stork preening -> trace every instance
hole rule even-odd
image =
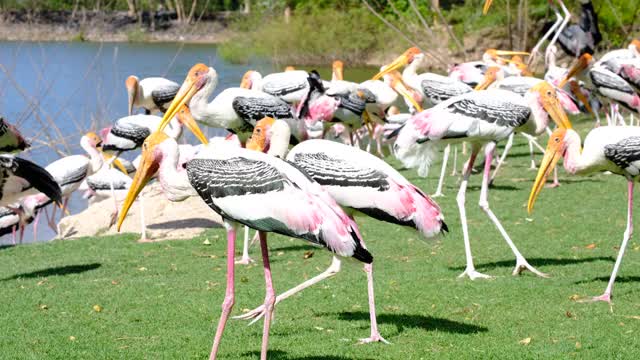
[[[118,230],[130,206],[152,174],[157,168],[162,188],[175,188],[170,191],[178,197],[187,197],[195,192],[216,212],[223,217],[227,234],[227,286],[222,312],[215,335],[210,358],[215,360],[226,324],[234,303],[235,293],[234,278],[236,230],[241,223],[259,231],[266,285],[265,314],[261,354],[261,359],[266,360],[270,326],[275,299],[266,239],[266,232],[273,232],[306,240],[324,247],[341,257],[352,257],[365,263],[372,263],[373,257],[365,248],[356,225],[342,210],[325,190],[296,167],[281,159],[262,153],[232,146],[205,147],[182,169],[177,169],[178,149],[176,141],[160,132],[155,132],[144,143],[142,160],[126,199],[118,220]],[[167,182],[161,179],[166,176]]]
[[[376,219],[398,225],[408,226],[418,230],[423,236],[428,238],[448,230],[439,206],[425,194],[384,161],[366,152],[356,148],[328,140],[308,140],[296,146],[288,152],[287,141],[290,131],[286,122],[265,118],[256,125],[252,137],[247,144],[248,149],[266,151],[270,155],[283,158],[301,169],[324,188],[338,204],[350,213],[360,212]],[[378,332],[375,307],[372,264],[364,264],[367,275],[371,329],[370,337],[361,340],[361,342],[387,342]],[[329,268],[317,276],[276,297],[276,303],[322,280],[335,275],[340,271],[341,261],[335,256]],[[258,319],[264,315],[265,307],[260,307],[236,318],[254,318]]]
[[[173,81],[160,77],[151,77],[140,80],[137,76],[131,75],[126,79],[125,84],[128,96],[128,115],[133,115],[134,107],[139,107],[145,109],[145,114],[149,115],[155,113],[163,113],[172,101],[179,89],[180,85]]]
[[[535,135],[542,133],[547,127],[550,116],[558,126],[570,128],[571,126],[565,113],[560,105],[554,88],[545,81],[530,89],[524,97],[511,92],[500,90],[490,90],[469,93],[452,98],[420,113],[412,117],[399,132],[394,148],[397,157],[408,167],[417,167],[419,173],[425,174],[432,160],[434,148],[440,145],[464,141],[470,142],[472,150],[464,172],[457,199],[461,219],[467,264],[465,271],[459,276],[467,276],[473,279],[490,277],[476,271],[471,254],[465,208],[466,188],[473,164],[483,145],[485,146],[485,164],[479,204],[481,208],[496,226],[516,257],[516,266],[513,273],[515,275],[526,269],[540,276],[548,276],[530,265],[517,248],[498,219],[489,206],[488,195],[489,175],[496,143],[507,138],[514,131],[523,132]]]
[[[635,183],[640,179],[640,127],[620,126],[605,126],[592,129],[586,137],[582,147],[579,134],[571,129],[556,129],[551,136],[542,162],[531,191],[527,207],[529,213],[531,213],[536,200],[542,189],[548,175],[562,157],[564,167],[568,173],[576,175],[588,175],[593,173],[607,171],[624,176],[627,180],[628,188],[628,205],[627,225],[611,276],[607,286],[603,294],[591,299],[597,301],[611,302],[613,287],[623,257],[629,240],[633,232],[633,192]]]

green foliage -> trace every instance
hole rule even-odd
[[[127,34],[127,41],[132,42],[143,42],[147,40],[147,36],[145,32],[143,30],[136,28],[137,29],[132,29],[128,31],[127,30],[126,36]]]
[[[525,273],[518,277],[510,275],[515,259],[491,222],[477,206],[481,175],[472,175],[466,198],[473,257],[479,270],[498,277],[492,280],[457,279],[465,265],[463,244],[456,204],[457,178],[446,177],[445,197],[439,199],[451,233],[441,239],[424,241],[412,230],[362,217],[356,218],[375,260],[376,303],[381,334],[394,345],[356,345],[358,338],[369,336],[365,274],[360,266],[345,260],[341,273],[277,305],[270,341],[270,359],[583,359],[637,359],[639,336],[638,262],[640,253],[637,237],[631,241],[616,284],[613,312],[603,303],[577,303],[574,298],[602,293],[625,228],[626,182],[618,175],[600,175],[587,178],[569,177],[561,170],[561,188],[543,190],[530,221],[524,206],[536,172],[529,171],[528,147],[523,137],[518,137],[490,196],[491,206],[524,255],[539,269],[552,275],[548,280]],[[133,234],[0,248],[0,311],[2,359],[204,359],[208,355],[225,291],[225,231],[219,228],[193,239],[139,244]],[[298,240],[268,235],[275,291],[281,292],[322,271],[331,261],[327,250],[313,248]],[[220,359],[255,359],[260,348],[262,321],[248,328],[244,322],[229,320],[220,350]],[[256,264],[236,267],[236,300],[233,316],[264,302],[264,280],[258,247],[250,250]],[[418,177],[414,171],[401,170],[404,175],[427,192],[434,190],[440,166],[436,163],[427,181]],[[577,126],[582,134],[593,125],[591,120]]]

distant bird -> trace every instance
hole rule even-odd
[[[0,153],[12,153],[22,151],[26,149],[30,146],[21,134],[17,129],[17,128],[5,121],[4,117],[0,117]]]
[[[84,155],[72,155],[61,158],[47,165],[45,169],[55,180],[60,187],[62,197],[64,200],[62,208],[63,212],[67,210],[68,201],[71,196],[85,179],[96,172],[102,167],[104,162],[102,154],[98,149],[102,144],[101,139],[97,134],[90,132],[81,137],[80,144],[88,156]],[[50,227],[55,231],[57,226],[54,226],[56,209],[54,206],[49,223]]]
[[[541,165],[531,191],[527,206],[528,212],[532,212],[535,202],[542,189],[548,175],[556,165],[560,158],[564,158],[564,167],[569,174],[584,175],[607,171],[624,176],[627,180],[628,186],[628,208],[627,225],[614,267],[608,284],[603,294],[591,300],[611,302],[613,286],[629,239],[633,231],[633,194],[634,184],[640,179],[640,127],[620,126],[603,126],[591,130],[585,138],[584,146],[582,146],[580,136],[574,130],[558,128],[552,133]]]
[[[258,152],[227,145],[209,146],[200,151],[193,160],[186,163],[184,169],[177,166],[178,150],[177,143],[163,133],[155,132],[144,143],[142,160],[124,204],[118,222],[118,230],[130,206],[152,174],[158,168],[161,185],[184,189],[175,196],[189,197],[194,191],[217,213],[224,219],[227,236],[227,288],[222,311],[209,359],[215,359],[226,323],[234,303],[235,291],[234,271],[235,237],[239,224],[244,224],[259,231],[265,276],[266,288],[265,306],[266,312],[261,352],[261,359],[266,360],[270,325],[275,301],[266,238],[267,231],[306,240],[327,248],[339,256],[352,257],[365,263],[373,263],[373,257],[365,248],[356,225],[342,210],[325,190],[296,167],[281,159]]]
[[[599,29],[598,21],[598,17],[593,7],[591,0],[580,0],[581,4],[581,12],[578,24],[572,24],[562,28],[557,39],[557,42],[565,53],[572,57],[578,57],[586,53],[590,54],[594,54],[596,47],[602,40],[602,35]],[[552,23],[546,23],[541,31],[545,32],[551,28]]]
[[[48,196],[43,193],[38,193],[38,194],[27,196],[21,199],[19,208],[20,212],[18,212],[21,217],[20,235],[21,243],[23,237],[24,231],[27,224],[33,222],[33,240],[37,241],[37,228],[42,209],[45,209],[45,215],[47,206],[53,202]]]
[[[15,156],[2,154],[0,157],[0,206],[6,206],[17,203],[21,198],[42,192],[58,204],[62,206],[62,199],[60,187],[48,171],[33,162]]]
[[[164,129],[183,105],[188,105],[194,119],[201,124],[211,127],[225,129],[237,135],[243,144],[253,129],[255,122],[266,116],[270,116],[288,121],[294,130],[293,142],[301,141],[304,136],[304,124],[298,121],[292,112],[290,104],[278,98],[261,91],[239,88],[229,88],[224,90],[209,103],[208,99],[218,84],[218,76],[216,70],[203,64],[196,64],[190,70],[177,95],[162,119],[160,129]]]
[[[480,207],[496,226],[516,257],[516,266],[513,271],[514,276],[527,269],[539,276],[548,276],[530,265],[519,251],[489,206],[488,195],[490,169],[497,141],[505,140],[514,131],[536,135],[544,132],[549,122],[549,115],[558,126],[572,127],[557,98],[555,89],[545,81],[529,89],[525,97],[503,90],[490,90],[474,92],[454,97],[412,117],[399,132],[394,148],[396,156],[406,167],[417,167],[420,174],[425,174],[432,160],[434,150],[438,145],[466,141],[472,145],[471,155],[464,171],[463,177],[457,197],[457,201],[460,212],[467,264],[466,269],[460,276],[467,276],[472,279],[489,277],[476,271],[471,254],[465,208],[467,183],[475,160],[482,147],[485,146],[485,162],[484,173],[480,195]]]
[[[260,91],[278,98],[290,104],[298,104],[304,101],[308,96],[310,89],[309,77],[314,75],[302,70],[294,70],[269,74],[263,77],[258,71],[250,70],[244,74],[240,87],[253,90]]]
[[[326,189],[338,204],[350,212],[359,211],[375,219],[416,229],[427,239],[448,230],[439,206],[424,193],[383,160],[354,147],[327,140],[308,140],[294,147],[287,156],[289,131],[287,123],[269,118],[265,118],[257,123],[251,139],[247,144],[248,149],[266,152],[270,155],[283,158],[302,170]],[[387,342],[380,334],[377,327],[373,283],[373,264],[364,264],[368,282],[371,323],[371,335],[361,342]],[[334,256],[331,266],[324,272],[277,297],[276,303],[324,279],[337,274],[340,270],[340,260]],[[237,317],[245,319],[264,316],[264,306]]]
[[[133,107],[142,107],[147,115],[154,113],[163,113],[174,98],[180,87],[180,85],[173,81],[160,77],[151,77],[140,80],[137,76],[131,75],[126,79],[125,83],[128,95],[128,115],[133,115]]]

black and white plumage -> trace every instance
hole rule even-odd
[[[21,151],[26,149],[30,146],[21,134],[17,129],[17,128],[10,124],[2,117],[0,117],[0,153],[12,153]]]
[[[161,125],[162,118],[155,115],[142,115],[138,114],[124,117],[117,120],[113,126],[103,129],[100,134],[103,139],[102,148],[104,152],[120,152],[133,150],[139,148],[147,137]],[[182,132],[182,128],[175,119],[167,127],[165,131],[172,137],[178,138]]]
[[[596,46],[602,41],[602,35],[599,28],[597,15],[590,0],[586,0],[581,2],[581,12],[578,24],[572,24],[563,28],[557,38],[557,42],[566,54],[572,57],[578,57],[586,53],[591,54],[595,52]],[[547,23],[543,28],[543,33],[548,31],[554,23]]]
[[[308,96],[310,89],[309,77],[311,74],[301,70],[295,70],[269,74],[263,77],[257,71],[249,70],[243,77],[240,87],[260,91],[278,98],[290,104],[296,104],[302,102]]]
[[[51,199],[60,204],[62,203],[61,190],[57,183],[49,172],[31,161],[9,155],[0,155],[0,206],[4,206],[16,203],[22,197],[40,192],[44,193]]]
[[[173,81],[160,77],[151,77],[140,80],[136,76],[132,75],[127,78],[125,83],[128,95],[128,105],[129,115],[133,115],[133,107],[140,107],[144,109],[146,114],[150,114],[160,112],[164,112],[179,90],[180,85]]]

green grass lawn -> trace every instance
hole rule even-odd
[[[491,206],[530,263],[553,276],[546,280],[527,273],[517,278],[510,275],[515,260],[503,239],[477,206],[481,175],[472,176],[467,202],[472,248],[479,270],[497,277],[491,280],[456,279],[466,265],[456,203],[457,179],[448,176],[445,197],[439,199],[451,232],[442,239],[425,242],[413,231],[361,217],[357,219],[375,259],[378,309],[381,334],[394,344],[357,345],[357,338],[369,336],[365,273],[353,263],[345,263],[341,274],[286,301],[277,307],[270,343],[270,359],[286,359],[571,358],[637,358],[640,345],[640,267],[640,242],[632,240],[615,289],[613,313],[605,303],[586,304],[575,301],[576,296],[598,295],[604,290],[625,226],[626,183],[620,176],[600,175],[587,178],[570,178],[561,171],[561,188],[543,190],[530,222],[524,209],[535,172],[528,170],[528,148],[519,136],[508,162],[490,194]],[[139,244],[135,235],[86,239],[4,248],[0,250],[0,358],[63,359],[122,358],[130,359],[207,358],[225,290],[225,232],[215,228],[203,236],[189,240]],[[269,238],[276,291],[282,291],[323,270],[330,262],[330,253],[281,236]],[[221,346],[220,359],[255,358],[260,350],[262,323],[247,327],[245,322],[230,321]],[[237,267],[237,299],[234,315],[260,304],[265,296],[262,266]],[[437,164],[426,181],[417,177],[414,171],[402,171],[407,177],[432,193],[440,170]],[[259,261],[259,249],[253,248],[252,256]],[[305,260],[304,254],[311,249],[313,256]]]

